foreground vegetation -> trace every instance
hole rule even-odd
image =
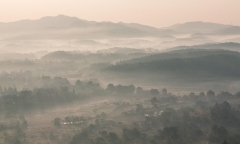
[[[0,60],[0,143],[13,144],[77,144],[81,143],[88,144],[207,144],[238,144],[240,140],[240,94],[237,83],[231,83],[232,85],[223,89],[219,85],[224,83],[218,81],[223,80],[232,82],[239,81],[239,70],[238,66],[240,54],[236,52],[223,50],[177,50],[172,52],[153,54],[133,49],[117,49],[109,49],[122,53],[107,53],[103,51],[96,53],[64,52],[52,52],[39,59],[12,59]],[[208,81],[217,84],[214,89],[207,86]],[[175,83],[179,89],[174,89],[169,83]],[[204,84],[205,88],[199,87],[193,84]],[[233,91],[229,89],[234,85],[238,88]],[[133,53],[126,53],[129,50]]]
[[[229,92],[221,92],[217,94],[210,90],[205,93],[203,92],[196,94],[192,92],[186,95],[176,95],[169,92],[165,89],[160,90],[156,89],[146,89],[132,85],[127,86],[108,84],[106,88],[103,87],[98,83],[77,80],[73,85],[65,81],[69,80],[59,77],[58,86],[54,88],[48,87],[41,87],[30,90],[18,90],[13,87],[1,87],[1,107],[0,111],[1,117],[0,131],[1,131],[2,142],[11,144],[20,143],[36,143],[55,143],[62,144],[66,143],[75,144],[79,143],[94,144],[148,144],[184,144],[189,143],[193,144],[210,143],[212,144],[223,143],[237,144],[239,142],[240,114],[240,93],[232,94]],[[57,78],[48,77],[49,81],[45,83],[47,85]],[[46,79],[47,75],[41,78]]]

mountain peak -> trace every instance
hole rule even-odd
[[[64,15],[58,15],[56,16],[48,16],[40,18],[39,20],[43,20],[47,19],[45,20],[54,19],[67,19],[65,20],[69,19],[67,20],[71,19],[76,20],[80,20],[80,19],[76,17],[72,17]]]
[[[194,22],[188,22],[180,24],[173,25],[169,27],[169,28],[174,30],[178,32],[195,33],[200,33],[198,32],[204,33],[221,29],[224,29],[232,26],[230,25],[221,24],[208,22],[196,21],[192,21]]]

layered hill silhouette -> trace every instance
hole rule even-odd
[[[240,34],[240,27],[236,26],[218,24],[214,23],[196,22],[189,22],[187,23],[174,25],[166,28],[157,28],[140,24],[134,23],[125,23],[99,22],[83,20],[76,17],[72,17],[61,15],[53,17],[44,17],[40,19],[36,20],[22,20],[14,22],[4,23],[0,23],[0,34],[11,34],[11,37],[7,38],[18,39],[51,39],[58,38],[58,39],[65,38],[95,38],[118,37],[160,37],[166,35],[170,36],[174,34],[184,33],[188,33],[192,34],[200,32],[200,33],[209,34],[234,35]]]
[[[57,51],[53,52],[46,55],[41,58],[42,60],[53,61],[83,61],[86,63],[92,63],[113,62],[117,62],[120,60],[125,60],[134,58],[139,57],[145,56],[148,54],[144,52],[145,51],[135,49],[131,49],[125,48],[126,49],[112,48],[114,49],[110,49],[110,52],[106,50],[107,51],[103,51],[96,53],[87,53],[79,52]],[[133,50],[128,53],[125,52],[128,50]]]
[[[231,28],[233,26],[229,25],[227,25],[221,24],[205,22],[197,21],[195,22],[189,22],[181,24],[177,24],[169,27],[167,28],[170,29],[177,31],[175,32],[188,33],[204,33],[218,30],[223,29]]]
[[[214,50],[192,49],[190,50],[181,50],[164,53],[157,54],[139,58],[136,58],[113,65],[103,69],[102,73],[113,77],[123,79],[123,78],[128,79],[140,81],[156,81],[160,82],[168,79],[174,79],[175,82],[182,81],[210,81],[217,81],[222,79],[226,80],[235,79],[240,79],[240,70],[239,66],[240,62],[240,53],[231,51],[223,50]]]
[[[77,38],[81,36],[81,34],[88,34],[84,36],[93,38],[98,36],[105,37],[109,36],[114,37],[130,37],[135,36],[133,37],[151,36],[156,35],[148,31],[144,28],[145,26],[140,27],[136,28],[132,27],[129,27],[124,24],[120,23],[104,22],[98,22],[82,20],[78,18],[74,17],[70,17],[61,15],[54,17],[44,17],[40,19],[36,20],[23,20],[14,22],[6,23],[0,23],[0,31],[2,34],[13,33],[20,34],[14,39],[19,39],[34,38],[39,39],[44,38],[42,39],[51,38]]]
[[[240,51],[240,44],[238,43],[231,42],[227,42],[223,43],[209,43],[200,45],[186,46],[179,46],[165,50],[169,52],[170,51],[178,50],[191,49],[211,49],[209,50],[217,49],[217,50],[221,49],[233,51]]]
[[[118,62],[122,64],[141,63],[153,61],[156,61],[165,59],[182,58],[188,58],[205,56],[210,55],[226,54],[229,55],[239,55],[239,53],[234,51],[240,51],[240,44],[236,43],[220,43],[216,44],[208,44],[192,46],[181,46],[170,49],[168,49],[168,51],[160,53],[149,55],[144,57],[136,58],[129,60]]]
[[[223,29],[221,29],[215,32],[216,35],[239,35],[240,33],[240,27],[238,26],[233,26]]]

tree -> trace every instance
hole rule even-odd
[[[142,104],[137,104],[136,107],[137,105],[136,112],[139,113],[143,113],[144,112],[144,108]]]
[[[216,125],[214,125],[211,130],[210,137],[210,141],[217,143],[218,143],[224,140],[228,135],[228,131],[223,127],[219,127]]]
[[[216,122],[220,122],[222,124],[238,125],[239,123],[239,121],[237,117],[233,112],[231,106],[228,102],[224,101],[224,102],[219,104],[215,104],[215,106],[211,108],[210,112],[211,116],[211,119]]]
[[[106,140],[104,138],[100,137],[99,137],[95,139],[95,144],[107,144]]]
[[[59,127],[61,124],[61,119],[59,118],[55,118],[54,121],[54,126]]]
[[[22,123],[22,127],[25,129],[28,128],[28,124],[26,120],[24,119]]]
[[[102,132],[100,132],[101,135],[103,138],[107,138],[108,137],[108,134],[107,131],[102,131]],[[96,123],[96,122],[95,122]],[[96,124],[95,125],[96,125]]]
[[[127,91],[127,93],[132,94],[136,93],[135,92],[135,86],[134,85],[130,85],[126,87]]]
[[[71,144],[92,144],[93,142],[93,141],[89,139],[89,135],[88,132],[84,131],[80,133],[75,135],[75,137],[74,135],[70,143]]]
[[[217,96],[219,99],[226,100],[233,98],[233,95],[231,93],[227,92],[222,92],[217,95]]]
[[[115,90],[115,86],[112,84],[108,84],[107,88],[106,89],[107,92],[111,94],[113,94]]]
[[[205,97],[205,93],[204,92],[200,92],[199,95],[199,97],[204,98]]]
[[[111,132],[107,135],[109,135],[108,138],[109,143],[112,144],[120,144],[121,142],[119,136],[115,133]]]
[[[206,96],[210,99],[214,99],[215,97],[215,93],[211,90],[208,91]]]
[[[124,128],[123,131],[122,136],[125,142],[131,143],[133,141],[141,136],[141,132],[137,129],[135,128],[131,130],[130,129]]]
[[[101,126],[100,125],[99,119],[96,119],[95,122],[95,126],[97,127]]]
[[[168,127],[166,127],[161,131],[159,131],[160,135],[165,139],[167,139],[176,140],[180,138],[179,131],[178,127],[172,126]]]
[[[81,86],[82,84],[83,83],[79,80],[78,79],[75,83],[76,86]]]
[[[157,103],[157,98],[155,97],[154,96],[151,100],[151,104],[154,105]]]
[[[240,98],[240,92],[237,92],[235,95],[236,98]]]
[[[165,95],[167,95],[167,89],[165,88],[162,89],[162,94]]]
[[[58,77],[54,77],[53,81],[52,79],[52,84],[56,86],[63,87],[69,86],[70,83],[67,78]]]
[[[159,91],[156,89],[151,89],[150,92],[149,92],[151,96],[154,96],[159,95]]]
[[[136,90],[136,94],[138,95],[142,95],[143,93],[143,88],[141,87],[137,87]]]
[[[65,122],[70,123],[71,122],[71,118],[69,117],[65,117]]]

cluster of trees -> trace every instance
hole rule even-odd
[[[94,63],[113,62],[117,62],[117,61],[129,59],[138,57],[147,55],[147,53],[140,53],[138,52],[130,54],[128,53],[91,53],[85,54],[77,52],[70,52],[62,51],[58,51],[56,52],[50,53],[41,58],[43,59],[41,60],[50,61],[54,60],[63,61],[84,61],[88,63]]]
[[[167,108],[161,113],[157,115],[151,115],[145,116],[145,121],[136,121],[130,125],[126,125],[124,124],[102,119],[96,119],[95,124],[91,124],[85,129],[81,132],[75,135],[71,140],[71,144],[83,143],[96,144],[183,144],[190,143],[194,144],[207,142],[213,144],[217,143],[222,144],[238,144],[240,135],[236,129],[240,128],[239,121],[240,115],[240,111],[233,109],[227,101],[220,103],[203,110],[203,109],[196,107],[188,107],[177,109]],[[145,107],[141,104],[137,104],[135,112],[136,115],[142,115],[145,113],[150,113],[150,111],[157,111],[157,107]],[[105,131],[104,128],[108,128],[112,127],[112,131],[110,132]]]
[[[209,106],[208,108],[200,107],[202,108],[196,107],[190,107],[178,109],[168,109],[164,110],[161,114],[147,117],[145,127],[146,125],[148,129],[152,129],[158,127],[165,126],[170,127],[175,126],[175,132],[179,134],[172,133],[177,137],[178,134],[178,141],[173,143],[193,143],[205,140],[205,141],[209,141],[213,143],[221,143],[225,139],[229,142],[234,143],[238,143],[239,139],[235,136],[239,135],[239,133],[235,131],[235,128],[240,128],[239,121],[240,123],[240,111],[234,108],[227,102],[225,101],[221,103],[217,103],[213,106]],[[175,138],[169,138],[171,141]],[[154,107],[154,108],[156,112],[156,107]],[[160,134],[159,137],[163,137]],[[165,139],[162,140],[165,141]]]
[[[106,90],[97,82],[87,81],[83,81],[77,80],[74,85],[71,85],[67,78],[57,77],[52,78],[48,76],[42,76],[41,79],[42,84],[42,88],[36,88],[32,90],[22,90],[18,91],[15,87],[0,87],[0,91],[2,96],[0,97],[1,105],[1,110],[19,110],[26,111],[30,110],[39,109],[43,110],[52,107],[68,104],[80,100],[84,100],[96,97],[104,97],[108,95],[120,97],[125,96],[139,96],[144,97],[153,96],[151,103],[156,106],[166,103],[174,104],[178,101],[189,101],[194,102],[200,107],[207,107],[217,102],[221,102],[226,100],[239,99],[240,97],[240,93],[232,94],[228,92],[223,92],[216,94],[211,90],[206,93],[202,92],[198,94],[192,92],[188,95],[178,96],[168,93],[167,89],[163,89],[160,91],[157,89],[144,90],[143,88],[132,85],[126,86],[122,85],[118,85],[108,84]]]
[[[24,116],[23,115],[18,113],[14,119],[10,118],[12,119],[7,118],[8,121],[11,121],[8,123],[4,123],[0,124],[0,132],[3,133],[4,133],[3,138],[4,139],[0,140],[1,144],[3,142],[5,144],[17,144],[26,143],[26,136],[25,132],[28,128],[28,123]]]
[[[13,95],[9,95],[7,94],[2,96],[0,100],[1,102],[1,111],[13,111],[26,112],[30,112],[36,110],[43,110],[57,106],[64,105],[68,104],[74,101],[79,99],[79,98],[74,91],[69,91],[68,87],[63,87],[61,88],[37,88],[33,90],[22,90]]]
[[[67,78],[57,77],[52,78],[48,76],[42,76],[40,80],[43,86],[32,89],[27,89],[19,90],[15,87],[0,87],[0,111],[14,111],[27,112],[37,110],[44,110],[49,108],[53,108],[53,107],[66,105],[74,102],[78,102],[82,100],[89,99],[95,97],[100,97],[106,94],[105,90],[101,87],[99,83],[94,83],[91,81],[82,81],[78,80],[74,85],[71,85]]]
[[[197,82],[209,80],[220,80],[217,78],[226,78],[231,81],[231,78],[235,78],[239,79],[240,77],[239,72],[240,74],[240,68],[237,66],[240,61],[240,57],[239,53],[238,56],[225,54],[219,54],[213,55],[209,54],[209,55],[204,56],[189,58],[177,58],[157,60],[144,62],[132,63],[128,63],[118,64],[112,65],[103,69],[103,74],[107,73],[106,77],[107,76],[118,77],[122,77],[118,80],[125,80],[130,78],[135,81],[139,81],[144,82],[147,74],[147,77],[159,82],[172,82],[167,78],[175,78],[175,82],[182,80],[187,80],[187,82]]]
[[[112,84],[108,84],[107,88],[106,89],[107,92],[111,94],[123,94],[121,95],[130,94],[134,94],[135,92],[135,86],[133,85],[126,86],[120,85],[115,86]]]
[[[155,89],[152,89],[149,91],[151,96],[155,96],[151,99],[151,103],[156,106],[162,104],[170,103],[171,104],[175,104],[179,101],[186,102],[194,102],[199,107],[206,107],[206,108],[218,102],[222,102],[228,100],[234,100],[234,99],[238,100],[240,97],[240,93],[232,94],[229,92],[221,92],[217,94],[211,90],[207,91],[207,93],[201,92],[198,94],[194,94],[196,93],[192,92],[187,95],[179,96],[169,93],[168,94],[166,89],[163,89],[161,93],[159,93],[159,91]]]
[[[20,89],[32,89],[42,87],[51,87],[51,88],[55,87],[70,86],[70,83],[68,79],[67,78],[59,77],[41,76],[36,75],[34,74],[30,71],[27,71],[23,72],[16,72],[6,73],[8,72],[2,73],[0,75],[0,92],[6,94],[8,94],[9,93],[5,90],[10,86],[12,86],[15,90],[15,88]]]
[[[212,55],[219,55],[223,54],[227,55],[240,56],[240,53],[236,52],[237,51],[221,50],[222,49],[215,50],[205,49],[198,48],[194,49],[187,47],[182,46],[185,48],[181,49],[175,50],[169,52],[154,54],[143,57],[138,58],[134,58],[132,59],[119,62],[118,64],[127,64],[142,63],[156,61],[170,59],[181,59],[201,57]]]
[[[42,111],[50,108],[57,107],[67,106],[74,103],[79,104],[79,102],[96,98],[101,98],[109,96],[113,98],[134,98],[137,102],[137,98],[144,98],[148,100],[144,103],[136,103],[136,107],[132,108],[130,102],[118,102],[112,103],[117,109],[129,109],[118,116],[129,120],[136,119],[132,124],[116,121],[103,112],[93,118],[86,118],[77,116],[73,116],[62,118],[54,118],[53,123],[57,128],[64,124],[69,125],[80,125],[84,128],[82,132],[76,134],[71,141],[72,144],[78,143],[101,144],[142,144],[181,144],[190,143],[194,144],[208,142],[213,143],[223,143],[238,144],[240,135],[236,129],[240,129],[240,114],[238,102],[240,97],[240,93],[233,94],[229,92],[224,92],[216,93],[210,90],[205,93],[203,92],[196,94],[192,92],[187,95],[179,96],[172,94],[165,89],[160,90],[156,89],[151,89],[147,90],[133,85],[126,86],[109,84],[104,88],[96,81],[83,81],[77,80],[73,85],[66,78],[58,77],[52,78],[48,76],[42,76],[40,79],[44,86],[30,90],[25,89],[19,90],[15,87],[0,87],[1,96],[0,99],[0,113],[5,114],[5,118],[10,119],[16,118],[16,115],[20,112]],[[12,139],[16,142],[24,140],[23,131],[19,131],[19,136],[6,134],[6,143]],[[22,120],[18,125],[22,130],[26,129],[28,125],[26,120]],[[10,127],[0,124],[0,129],[4,131]],[[88,124],[94,122],[94,118],[96,122],[85,128]],[[54,134],[49,136],[54,140]]]
[[[168,96],[172,95],[169,93],[168,95],[167,90],[167,89],[163,88],[161,92],[157,89],[144,90],[142,87],[136,87],[133,85],[126,86],[122,85],[119,84],[119,85],[108,84],[106,90],[107,93],[114,95],[130,95],[147,96]]]
[[[117,133],[113,132],[101,131],[97,133],[98,137],[94,139],[90,137],[90,135],[96,133],[91,131],[93,130],[91,129],[95,129],[94,125],[90,125],[87,129],[80,133],[75,135],[72,139],[70,143],[71,144],[85,143],[90,144],[146,144],[147,140],[146,135],[142,133],[137,129],[132,129],[124,128],[122,131],[122,136],[119,136]]]

